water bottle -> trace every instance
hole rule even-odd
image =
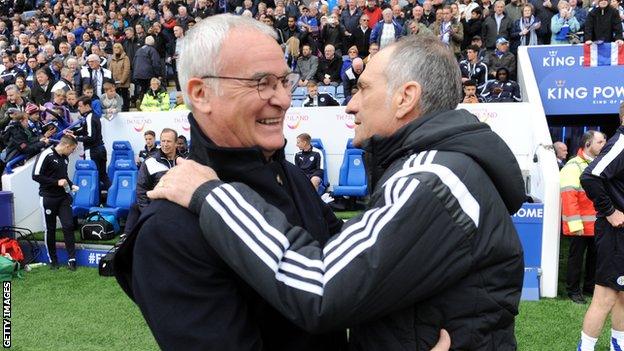
[[[64,189],[66,193],[70,194],[71,192],[71,188],[69,184],[67,183],[64,185]]]

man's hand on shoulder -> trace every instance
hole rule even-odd
[[[147,196],[152,200],[159,199],[165,199],[184,207],[188,208],[194,192],[203,184],[211,180],[218,180],[219,178],[212,168],[200,164],[194,161],[178,158],[176,166],[172,168],[161,178],[159,182],[153,190],[147,192]]]

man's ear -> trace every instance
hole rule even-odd
[[[413,80],[404,84],[397,92],[395,96],[397,109],[396,110],[395,117],[399,120],[420,115],[420,104],[422,92],[421,85]]]
[[[187,95],[190,103],[193,108],[193,110],[201,114],[208,115],[211,111],[211,99],[213,95],[212,89],[205,84],[201,79],[197,78],[191,78],[187,84]]]

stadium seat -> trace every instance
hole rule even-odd
[[[176,97],[177,93],[180,93],[177,91],[173,91],[169,92],[169,98],[170,106],[175,106],[176,102]]]
[[[92,207],[88,212],[99,212],[102,214],[113,214],[118,220],[127,216],[130,206],[136,202],[136,188],[138,172],[134,160],[119,159],[115,161],[115,171],[111,186],[108,190],[107,199],[107,207]]]
[[[292,99],[291,102],[291,107],[302,107],[303,101],[305,100],[301,99]]]
[[[108,166],[107,172],[110,179],[114,179],[115,168],[115,164],[117,160],[131,160],[134,165],[134,169],[136,170],[136,165],[134,162],[134,153],[131,145],[129,141],[114,141],[112,148],[111,160]]]
[[[332,194],[334,196],[348,196],[361,197],[367,195],[367,178],[363,160],[363,155],[364,151],[362,149],[354,148],[352,143],[352,139],[347,140],[347,146],[344,155],[343,162],[340,169],[339,176],[339,183],[336,187],[335,185]]]
[[[319,152],[322,158],[321,161],[321,166],[324,171],[323,176],[322,182],[318,189],[319,196],[323,194],[329,185],[327,166],[327,160],[325,150],[321,139],[314,138],[310,140],[314,151]]]
[[[304,99],[307,94],[307,88],[305,87],[297,87],[292,94],[292,99]]]
[[[344,87],[343,85],[339,85],[336,89],[336,96],[335,94],[336,99],[341,100],[339,99],[344,99],[345,96]]]
[[[328,86],[323,86],[319,85],[318,88],[318,92],[321,93],[327,93],[331,95],[333,97],[335,97],[336,93],[336,89],[335,87],[330,85]]]
[[[99,202],[99,183],[97,167],[93,160],[78,160],[76,163],[76,170],[73,179],[73,184],[79,187],[79,191],[75,192],[73,197],[72,212],[74,217],[82,217],[86,215],[91,207],[97,206]]]

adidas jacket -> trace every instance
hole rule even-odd
[[[332,236],[326,244],[320,244],[302,227],[290,224],[283,214],[244,184],[212,181],[201,186],[192,197],[191,210],[198,213],[204,238],[243,279],[285,316],[306,330],[314,332],[350,327],[350,346],[357,350],[428,350],[437,342],[440,328],[448,329],[454,350],[515,350],[514,318],[517,314],[523,278],[523,251],[510,217],[521,205],[525,198],[523,179],[515,158],[505,143],[485,125],[464,109],[420,117],[387,138],[374,137],[363,146],[368,153],[367,165],[373,189],[368,210],[344,224],[340,233]]]

